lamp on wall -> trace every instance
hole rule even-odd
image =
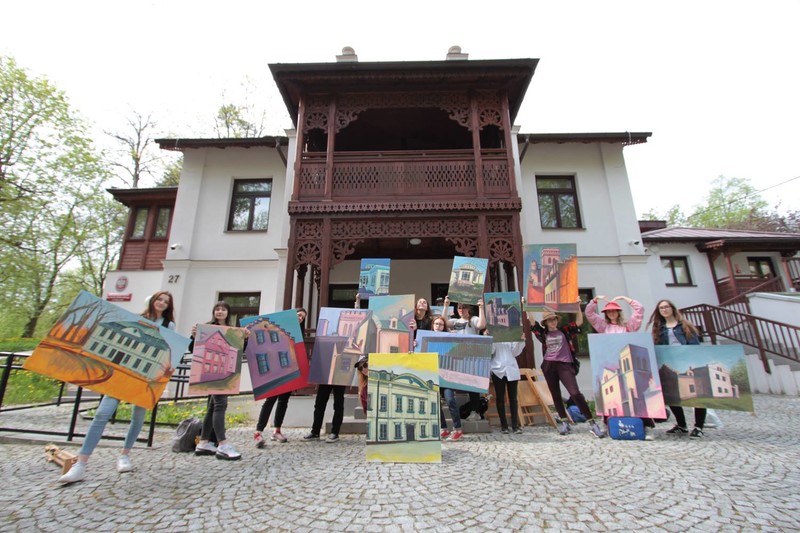
[[[419,238],[414,237],[416,238],[410,238],[408,242],[412,245],[415,246],[416,246],[422,243],[422,240]]]

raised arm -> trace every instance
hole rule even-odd
[[[486,328],[486,322],[484,308],[484,303],[483,299],[479,299],[477,303],[479,311],[478,318],[478,322],[475,329],[481,330]]]
[[[602,333],[606,330],[607,322],[597,312],[597,303],[598,299],[606,299],[602,296],[597,296],[588,303],[586,307],[586,317],[593,327],[598,333]]]
[[[578,327],[582,326],[584,322],[584,316],[581,310],[580,306],[582,302],[580,295],[575,302],[579,305],[577,310],[575,323]]]
[[[631,307],[632,311],[631,317],[627,321],[625,325],[627,332],[634,332],[638,331],[642,323],[644,315],[644,309],[640,302],[626,296],[618,296],[613,299],[616,300],[623,300]]]

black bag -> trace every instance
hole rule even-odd
[[[172,448],[172,452],[193,452],[195,449],[198,436],[199,437],[202,427],[201,421],[196,417],[193,416],[180,422],[176,431],[176,435],[173,437]]]
[[[579,373],[581,363],[579,359],[573,354],[572,357],[572,365],[576,375]]]

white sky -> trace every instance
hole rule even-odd
[[[408,0],[400,4],[371,1],[340,2],[309,0],[302,2],[176,0],[143,2],[27,0],[3,3],[0,54],[10,55],[33,74],[46,76],[68,95],[73,105],[100,130],[123,130],[132,109],[155,117],[165,136],[212,136],[211,119],[225,92],[235,101],[245,76],[255,81],[276,118],[275,135],[291,125],[267,67],[269,63],[332,62],[344,46],[353,46],[361,61],[443,60],[449,47],[458,44],[471,59],[539,58],[540,62],[516,122],[524,133],[561,132],[653,132],[650,142],[624,149],[637,215],[654,208],[659,213],[680,202],[685,212],[701,202],[717,175],[747,178],[758,188],[773,206],[780,200],[782,209],[800,209],[800,45],[797,39],[800,2],[792,1],[549,1],[448,2]]]

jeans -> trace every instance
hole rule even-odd
[[[289,398],[292,395],[291,391],[280,395],[267,398],[262,406],[256,428],[256,431],[261,432],[265,429],[268,423],[271,412],[277,401],[277,406],[273,423],[273,427],[277,429],[281,428],[287,410]]]
[[[501,427],[506,430],[508,426],[506,417],[505,402],[506,388],[508,391],[509,405],[511,413],[511,423],[514,430],[520,428],[519,412],[517,396],[517,391],[518,381],[509,381],[506,377],[500,378],[492,373],[491,378],[493,383],[496,396],[496,408],[500,419]]]
[[[459,408],[456,401],[455,390],[446,388],[441,389],[446,403],[450,412],[453,423],[454,429],[460,429],[462,424],[461,423]],[[443,429],[447,428],[447,424],[444,411],[440,409],[441,428]]]
[[[98,407],[93,420],[86,434],[83,444],[78,453],[82,455],[90,456],[93,452],[101,438],[105,427],[108,421],[115,412],[120,401],[114,398],[108,396],[104,396]],[[128,449],[132,448],[143,426],[146,412],[145,408],[133,405],[131,420],[124,443],[123,448]]]
[[[344,395],[346,387],[338,385],[318,385],[317,395],[315,401],[313,423],[311,433],[319,436],[320,433],[327,404],[329,398],[332,392],[334,398],[333,409],[334,411],[331,430],[331,434],[338,434],[342,425],[344,413]]]
[[[210,440],[213,431],[217,442],[222,442],[226,440],[225,427],[225,418],[228,402],[228,395],[210,395],[208,403],[208,408],[204,417],[202,427],[200,439],[204,441]]]

